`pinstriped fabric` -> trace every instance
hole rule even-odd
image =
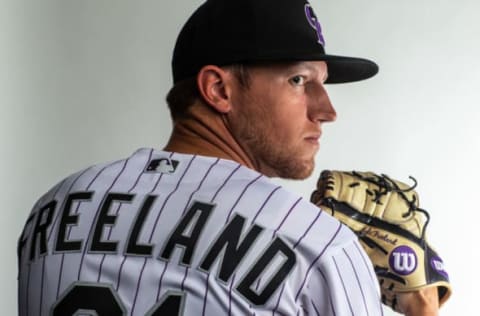
[[[275,236],[281,228],[287,219],[298,204],[302,199],[303,198],[298,198],[292,206],[288,211],[283,218],[281,222],[273,232],[273,237],[271,238],[275,237]]]
[[[58,298],[60,294],[61,284],[63,269],[64,264],[65,254],[61,254],[61,261],[60,265],[58,281],[57,285],[56,298]],[[85,173],[89,171],[89,169],[85,169],[84,171],[80,173],[78,177],[76,177],[69,189],[68,191],[71,192],[72,187],[75,185],[76,181],[82,177]],[[86,191],[88,191],[90,186],[101,173],[107,166],[106,166],[100,170],[94,177],[87,187],[86,186]],[[53,225],[52,227],[56,227],[55,226],[56,221],[60,218],[60,212],[58,212]],[[78,208],[79,210],[80,203],[79,203],[76,208],[74,212],[76,215],[78,212]],[[67,235],[70,237],[71,227],[70,228],[69,226]],[[49,240],[53,231],[53,230],[54,229],[50,230],[50,233]],[[62,203],[62,207],[63,205],[65,203]]]
[[[377,279],[375,275],[375,273],[367,255],[361,247],[359,243],[355,243],[355,249],[357,250],[356,254],[360,257],[363,264],[363,268],[368,271],[368,273],[372,282],[370,283],[373,284],[377,284]],[[380,315],[384,316],[382,304],[380,300],[378,300],[377,303],[377,308],[375,309],[377,312],[380,311]],[[357,261],[354,262],[358,262],[358,259]]]
[[[21,316],[32,314],[46,315],[66,304],[85,304],[85,298],[68,302],[68,296],[85,286],[90,289],[104,287],[103,295],[115,297],[114,301],[102,300],[103,304],[118,304],[127,315],[145,315],[171,307],[172,292],[183,297],[183,315],[380,315],[376,284],[370,264],[350,233],[334,219],[297,195],[287,191],[259,173],[227,160],[144,149],[140,149],[129,157],[113,163],[94,166],[69,177],[35,205],[30,222],[24,230],[26,245],[21,251],[19,283],[19,308]],[[30,247],[35,247],[36,254],[42,245],[43,226],[34,228],[39,210],[54,198],[57,203],[47,230],[47,254],[29,260]],[[62,224],[65,241],[81,241],[79,249],[54,251]],[[89,192],[90,199],[73,201],[69,210],[65,210],[67,197],[80,192]],[[38,285],[43,291],[27,291]],[[349,291],[354,286],[359,289]]]
[[[210,277],[210,273],[208,273],[207,276],[205,288],[205,292],[203,298],[202,316],[204,316],[206,312],[206,309],[208,301],[207,302],[209,287],[208,285]]]
[[[29,216],[23,229],[18,242],[18,259],[19,263],[18,280],[18,290],[17,288],[18,296],[18,307],[19,313],[22,313],[22,315],[28,315],[30,302],[28,289],[30,288],[29,284],[30,276],[31,265],[28,265],[25,269],[28,271],[21,273],[22,264],[21,255],[20,245],[23,241],[24,237],[27,233],[31,232],[32,228],[29,224],[32,223],[35,217],[33,213],[29,215]],[[33,207],[33,210],[37,209],[43,199],[39,199]]]
[[[304,233],[293,246],[293,248],[296,248],[310,231],[311,229],[317,222],[320,217],[320,214],[321,216],[323,212],[319,211],[317,215],[310,225]]]
[[[142,169],[138,170],[138,176],[137,176],[135,181],[131,187],[127,192],[130,193],[134,190],[138,183],[143,173],[142,173],[147,167],[147,165],[151,159],[152,154],[154,150],[150,150],[149,155],[148,153],[148,158],[145,162],[144,167],[143,165]],[[101,280],[102,271],[104,262],[107,255],[103,253],[98,272],[97,282],[100,282]],[[123,204],[119,204],[116,209],[114,213],[118,214],[122,205]],[[108,235],[107,239],[110,239],[112,231],[112,229],[110,229],[108,233]]]
[[[178,190],[181,182],[184,178],[187,172],[190,168],[196,156],[193,156],[189,161],[187,166],[181,175],[181,176],[174,186],[173,190],[169,192],[162,205],[156,217],[154,226],[150,234],[149,242],[152,242],[153,237],[156,230],[159,225],[158,225],[162,212],[163,212],[168,201],[176,190]],[[162,286],[163,277],[168,267],[168,263],[165,263],[165,266],[158,283],[157,291],[156,300],[159,300]],[[140,284],[143,274],[140,274],[138,281],[137,289],[133,303],[132,312],[133,313],[136,303],[138,296]],[[143,272],[146,264],[145,262],[142,268],[142,272]],[[157,185],[160,183],[158,181]],[[158,187],[156,186],[154,190]]]
[[[315,315],[320,316],[320,314],[318,308],[316,306],[314,301],[312,300],[311,299],[311,303],[315,312]]]
[[[272,197],[272,196],[281,188],[277,186],[271,191],[256,213],[252,219],[250,224],[252,225],[257,218],[265,207],[268,202]],[[230,286],[229,291],[229,304],[228,315],[232,315],[231,300],[232,302],[232,292],[233,288],[234,287]],[[234,279],[236,275],[235,273],[232,277]],[[238,199],[237,202],[235,203],[238,203]],[[231,212],[230,210],[229,215]],[[233,279],[232,282],[233,284]]]
[[[272,239],[275,238],[275,237],[282,226],[285,222],[288,217],[302,199],[303,198],[298,198],[294,203],[288,210],[288,211],[283,217],[280,223],[273,231],[272,235]],[[280,290],[276,304],[273,310],[272,311],[272,315],[274,315],[277,311],[278,310],[285,287],[285,284],[283,284]],[[306,234],[308,230],[304,233],[304,235]],[[258,283],[257,286],[258,288]]]
[[[338,234],[342,226],[339,222],[338,227],[335,233],[330,239],[324,248],[322,248],[320,252],[313,262],[311,262],[310,266],[309,266],[307,274],[303,280],[300,287],[297,292],[296,297],[295,295],[295,300],[298,300],[299,297],[301,292],[307,281],[309,272],[314,268],[317,262],[322,256],[324,254],[328,247],[333,241]]]
[[[50,298],[56,299],[60,290],[61,282],[63,274],[62,273],[64,264],[63,259],[66,254],[60,254],[57,256],[44,256],[40,258],[42,267],[41,277],[41,281],[36,285],[34,290],[38,288],[41,290],[35,292],[39,298],[39,308],[33,311],[34,315],[43,315],[48,313],[49,305],[44,303],[44,293],[48,294]],[[58,200],[57,206],[57,210],[62,209],[65,201],[63,197],[76,190],[85,190],[84,185],[79,183],[83,182],[91,176],[90,173],[94,175],[92,180],[86,180],[93,183],[104,170],[119,162],[114,162],[102,166],[90,167],[63,180],[60,185],[55,187],[39,200],[39,207],[44,203],[53,200]],[[54,230],[60,216],[60,212],[56,212],[46,238],[48,244],[53,244]],[[45,270],[47,266],[51,268],[54,267],[55,273],[52,273]],[[26,288],[27,290],[33,290],[29,284]],[[39,265],[34,261],[29,267],[32,265]],[[57,269],[56,261],[60,262]],[[27,310],[26,315],[30,314]],[[36,212],[35,208],[32,213]]]
[[[262,175],[258,175],[258,176],[250,181],[243,189],[228,213],[227,218],[226,216],[225,224],[229,221],[233,211],[238,204],[240,200],[251,185],[260,178],[262,177]]]
[[[58,299],[59,294],[62,275],[64,259],[64,255],[62,253],[62,255],[59,272],[58,277],[57,290],[55,294]],[[85,170],[79,173],[78,176],[75,176],[67,191],[69,194],[75,185],[79,178],[80,179],[87,171],[88,173],[89,169],[85,169]],[[55,226],[56,221],[60,218],[60,212],[58,212],[53,224],[52,227],[56,227]],[[53,229],[51,229],[48,236],[48,237],[49,242],[52,235]],[[45,263],[45,256],[43,259],[43,266]],[[62,207],[63,208],[65,200],[64,202],[63,200]],[[43,291],[43,285],[42,287],[42,293]],[[42,310],[42,308],[39,309]],[[56,195],[55,193],[54,196]]]
[[[170,192],[163,204],[160,213],[159,211],[159,216],[157,216],[156,223],[158,223],[158,221],[162,212],[163,211],[166,204],[175,191],[178,189],[181,182],[184,178],[187,172],[190,168],[193,161],[196,157],[194,156],[190,161],[187,168],[186,169],[180,178],[176,185],[174,190]],[[164,274],[163,272],[158,285],[157,294],[157,301],[160,297],[160,295],[162,287],[162,283]],[[155,230],[157,229],[158,225],[154,225],[154,231],[152,231],[152,237]],[[168,270],[168,263],[169,262],[165,263],[165,272],[167,268]]]
[[[121,264],[117,274],[116,290],[118,291],[120,286],[121,280],[121,276],[123,275],[122,270],[123,272],[124,265],[128,257],[124,255],[124,257]],[[151,193],[155,191],[155,190],[158,186],[162,178],[163,174],[161,174],[152,182],[154,183],[153,188],[150,192]],[[138,284],[140,283],[140,279],[142,274],[143,274],[144,267],[147,259],[145,258],[144,266],[142,268],[140,272],[140,278],[139,276]],[[135,298],[137,294],[139,286],[137,285],[135,293]],[[149,156],[151,159],[151,154]],[[169,155],[170,159],[171,155]],[[148,241],[151,241],[151,237],[150,240]],[[132,310],[134,309],[133,307]]]
[[[277,186],[279,187],[275,187],[272,191],[266,198],[264,202],[259,209],[255,215],[252,219],[250,223],[252,225],[255,221],[264,208],[267,203],[275,192],[277,192],[281,187]]]
[[[214,166],[218,163],[220,159],[217,159],[209,168],[206,173],[203,177],[198,186],[197,189],[192,192],[182,213],[183,216],[187,210],[187,208],[191,201],[195,193],[199,191],[202,186],[202,185],[207,178],[210,173],[210,172]],[[186,267],[184,277],[181,283],[181,290],[184,291],[184,286],[188,275],[189,267]],[[208,276],[207,279],[208,281]]]
[[[201,187],[203,183],[210,173],[214,166],[218,163],[219,159],[216,159],[208,168],[204,176],[200,180],[198,185],[195,190],[192,191],[190,195],[181,214],[183,215],[186,211],[188,206],[194,195]],[[160,295],[162,288],[161,288],[163,277],[168,267],[168,263],[169,262],[165,263],[165,268],[160,279],[159,285],[157,293],[157,298]],[[169,198],[178,188],[182,180],[187,172],[190,168],[193,161],[193,158],[188,167],[182,175],[178,182],[175,190],[170,193]],[[188,267],[186,267],[185,270],[184,276],[181,283],[180,288],[183,292],[184,288],[184,284],[186,279],[188,275]],[[165,203],[162,206],[162,211],[165,206]],[[168,200],[168,197],[167,199],[165,202]]]
[[[276,299],[276,304],[273,310],[272,311],[272,315],[275,315],[277,311],[279,308],[281,301],[282,296],[285,289],[286,284],[283,284],[278,296],[277,301]]]
[[[125,169],[128,162],[128,159],[122,163],[122,166],[120,170],[116,175],[111,183],[108,187],[106,191],[106,193],[110,191]],[[81,274],[82,270],[84,267],[84,261],[86,253],[86,247],[85,249],[82,253],[79,266],[77,280],[81,280]],[[92,233],[94,226],[91,226],[88,236],[92,236]],[[100,208],[98,208],[96,213],[95,216],[97,218],[99,214]],[[87,242],[88,244],[88,240],[87,238]],[[94,182],[93,181],[92,186]]]
[[[66,194],[72,192],[72,188],[76,186],[78,180],[79,181],[82,177],[83,179],[84,175],[91,171],[94,167],[90,167],[70,177],[73,180],[69,186],[69,189],[68,189]],[[89,191],[88,190],[91,185],[106,168],[112,165],[113,164],[107,164],[101,168],[97,171],[94,172],[94,175],[92,179],[87,186],[85,190]],[[56,225],[61,216],[61,212],[57,212],[57,213],[53,222],[52,227],[56,227]],[[48,236],[48,240],[49,242],[51,238],[54,231],[54,229],[50,229]],[[78,205],[77,208],[75,212],[78,212]],[[65,201],[63,201],[62,206],[63,206]],[[69,228],[69,232],[70,234],[70,230]]]
[[[373,283],[376,283],[377,281],[376,277],[373,270],[372,271],[370,261],[369,259],[361,246],[357,243],[355,246],[357,253],[360,257],[362,260],[364,266],[370,276]]]
[[[110,163],[93,167],[86,169],[84,174],[79,177],[71,189],[72,192],[83,191],[99,191],[95,188],[95,184],[101,187],[106,186],[108,189],[102,189],[108,193],[124,172],[128,163],[128,159],[123,161],[117,161]],[[72,280],[82,280],[81,275],[83,269],[85,268],[84,263],[85,256],[87,255],[87,248],[86,246],[80,255],[79,260],[73,264],[69,261],[68,269],[65,269],[64,258],[69,255],[65,253],[61,254],[62,259],[60,276],[56,295],[57,299],[60,297],[60,292],[65,289]],[[75,209],[74,214],[80,214],[80,208],[88,202],[79,201]],[[86,236],[90,236],[93,229],[93,225],[90,227],[84,227],[90,231]],[[72,231],[72,227],[68,227],[67,237],[70,238]],[[67,280],[65,285],[61,286],[62,277]],[[84,241],[85,246],[89,243],[87,237]],[[97,217],[99,208],[97,208],[97,212],[94,216]],[[102,269],[98,269],[99,274]],[[92,171],[92,175],[88,174]],[[76,268],[77,272],[74,271]]]
[[[89,169],[74,174],[68,178],[63,180],[57,185],[55,186],[37,202],[36,207],[40,208],[41,207],[48,202],[57,198],[57,195],[64,195],[69,193],[72,189],[76,183]],[[41,262],[41,280],[39,285],[35,286],[35,288],[41,288],[38,292],[39,298],[39,308],[34,310],[34,313],[42,312],[43,308],[44,293],[47,289],[45,283],[45,261],[47,257],[43,256]],[[47,242],[50,242],[53,231],[53,229],[49,229],[46,235]],[[26,287],[27,293],[31,290],[31,288],[28,283]],[[27,314],[29,314],[28,310],[29,302],[30,300],[27,299]],[[54,220],[56,222],[59,218],[58,213]],[[35,207],[31,214],[34,215]],[[58,277],[60,283],[61,274]],[[28,265],[28,269],[30,269],[31,265]],[[54,228],[54,225],[50,226]],[[51,281],[47,282],[50,283]]]
[[[372,287],[372,284],[377,285],[377,282],[367,282],[372,276],[371,266],[365,265],[365,261],[359,259],[359,257],[363,257],[363,253],[358,251],[359,247],[357,241],[352,248],[352,246],[343,248],[341,253],[340,251],[336,257],[337,267],[339,271],[339,262],[343,262],[345,267],[341,270],[342,275],[346,274],[345,271],[350,271],[349,276],[345,284],[349,284],[348,294],[350,294],[354,291],[358,293],[355,295],[350,295],[356,299],[356,303],[354,305],[357,313],[363,313],[366,315],[383,315],[383,310],[379,300],[378,299],[378,290],[376,287]]]
[[[356,278],[357,284],[360,290],[366,314],[369,315],[368,305],[366,300],[364,290],[363,290],[361,281],[357,271],[355,268],[355,265],[351,257],[348,252],[344,249],[343,248],[343,252],[348,259],[348,260],[350,263]]]
[[[39,307],[38,305],[40,312],[42,309],[43,298],[44,290],[44,286],[45,260],[43,259],[41,263],[41,275],[40,284],[39,289],[40,287],[39,300]],[[26,310],[27,315],[30,315],[30,309],[29,311],[30,303],[29,305],[30,302],[28,298],[29,292],[31,290],[30,285],[30,277],[31,269],[30,271],[31,266],[29,266],[28,269],[28,279],[26,288],[27,294],[27,306],[26,304],[27,312]],[[58,193],[63,186],[66,181],[67,180],[63,180],[58,186],[53,189],[53,193],[52,195],[53,199]],[[38,309],[34,309],[35,312]]]
[[[202,178],[198,185],[198,186],[190,195],[188,199],[184,209],[182,213],[183,216],[187,210],[188,206],[192,200],[193,196],[198,192],[207,178],[214,166],[218,163],[220,159],[216,159],[212,165],[210,166],[205,174]]]
[[[330,308],[331,313],[327,313],[336,316],[335,309],[334,305],[333,304],[332,296],[330,291],[326,291],[328,294],[328,303],[325,302],[325,299],[321,302],[324,303],[326,306],[327,304]],[[322,280],[325,285],[325,288],[334,288],[332,287],[328,284],[328,279],[326,278],[325,273],[322,269],[317,268],[318,272],[321,277]],[[313,300],[311,300],[312,306],[315,306],[316,311],[318,308]]]
[[[312,312],[316,311],[320,314],[335,315],[383,315],[383,310],[380,304],[378,286],[376,282],[371,282],[371,276],[368,271],[371,269],[371,265],[365,265],[362,259],[363,254],[357,250],[358,241],[354,240],[331,253],[324,255],[324,260],[317,269],[320,278],[310,280],[308,284],[308,291],[317,292],[330,289],[328,300],[325,300],[313,298],[308,300],[308,307]]]
[[[252,184],[262,177],[262,175],[258,175],[246,184],[240,191],[241,192],[235,200],[227,215],[225,220],[225,224],[228,222],[233,212],[241,199],[245,194]],[[208,299],[207,301],[209,285],[210,272],[207,275],[207,281],[205,285],[205,291],[202,310],[202,315],[205,315]],[[228,180],[227,179],[215,194],[211,201],[212,202],[214,201],[215,197],[217,197],[220,190],[224,188]],[[230,305],[231,301],[231,297],[232,293],[231,294],[232,286],[229,289],[229,301],[230,299],[229,305]],[[229,314],[231,311],[231,305],[229,307]],[[230,175],[228,179],[231,179]],[[235,274],[232,276],[235,277]]]
[[[137,284],[135,288],[135,293],[132,305],[132,314],[134,313],[140,287],[141,280],[147,263],[147,259],[145,258],[141,269],[138,278]],[[152,189],[149,193],[152,193],[157,189],[164,174],[162,174],[164,173],[160,174]],[[154,231],[152,229],[152,231],[149,238],[149,244],[152,240],[152,239]],[[124,263],[127,259],[125,257],[122,263],[120,271],[122,271]],[[155,223],[157,223],[159,219],[160,216],[161,210],[155,221]],[[121,273],[119,273],[119,279],[118,283],[117,290],[120,285],[120,279]],[[172,155],[170,153],[169,157],[170,159]],[[163,209],[163,205],[161,209],[162,211]],[[155,224],[154,227],[156,226]]]
[[[345,281],[339,269],[338,264],[335,258],[333,258],[333,259],[338,276],[342,286],[342,289],[344,293],[344,297],[345,297],[352,315],[354,315],[354,313],[351,301],[348,294],[347,286],[345,283]]]
[[[305,231],[293,246],[293,249],[295,249],[301,242],[310,231],[311,229],[318,220],[320,216],[323,212],[319,210],[317,215]],[[278,309],[280,305],[281,299],[283,293],[285,288],[285,283],[282,287],[282,288],[278,297],[274,310],[273,309],[272,314],[273,316]]]
[[[233,283],[234,285],[236,275],[234,274],[230,283],[229,289],[228,302],[228,315],[232,315],[232,297]]]
[[[87,169],[83,171],[76,174],[72,176],[68,179],[64,179],[61,183],[62,185],[58,186],[55,190],[52,196],[49,200],[56,199],[60,193],[64,183],[72,182],[67,185],[68,189],[60,194],[65,195],[70,193],[72,189],[80,178],[87,172],[90,171]],[[51,293],[48,291],[50,286],[48,284],[51,282],[45,282],[45,269],[47,257],[42,257],[42,273],[40,289],[40,301],[39,310],[41,314],[44,309],[44,292]],[[47,235],[47,242],[50,241],[53,231],[51,228]],[[61,269],[58,275],[58,284],[60,284],[61,280]],[[60,217],[58,216],[54,219],[56,220]],[[63,255],[62,260],[61,267],[63,264]],[[60,205],[64,206],[64,202]],[[58,289],[57,291],[56,296],[58,293]],[[56,227],[52,225],[51,227]]]

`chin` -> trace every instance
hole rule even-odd
[[[315,164],[313,159],[306,161],[290,161],[288,165],[280,169],[278,173],[278,177],[285,179],[298,180],[303,180],[311,176],[313,172]]]

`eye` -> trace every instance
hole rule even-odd
[[[300,86],[305,84],[305,77],[300,75],[296,75],[289,80],[292,84],[296,86]]]

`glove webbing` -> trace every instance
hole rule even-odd
[[[366,188],[366,194],[373,196],[372,202],[382,205],[380,198],[390,192],[396,192],[405,202],[408,206],[408,211],[401,216],[405,218],[409,216],[412,212],[417,211],[423,213],[426,219],[420,235],[420,239],[406,230],[402,230],[406,233],[411,234],[413,238],[405,236],[418,244],[423,244],[424,237],[426,232],[426,228],[430,220],[430,216],[427,211],[416,206],[417,201],[415,196],[410,200],[406,197],[404,193],[415,189],[418,182],[414,177],[410,176],[408,177],[415,183],[410,187],[402,190],[396,183],[385,174],[377,175],[373,177],[366,177],[353,170],[350,174],[351,175],[364,181],[377,185],[380,189],[371,191]],[[348,215],[356,219],[356,213],[360,216],[364,215],[372,219],[365,218],[363,223],[368,224],[372,221],[376,223],[375,218],[359,212],[353,209],[350,209],[355,213],[348,213]],[[332,181],[328,180],[325,190],[334,190],[334,188],[329,186],[334,184]],[[349,185],[349,187],[354,187],[360,185],[360,183],[356,182]],[[327,204],[326,206],[330,206],[333,213],[336,209]],[[392,226],[388,228],[393,228],[397,229],[397,226]],[[335,201],[338,203],[344,203],[342,202]],[[393,231],[398,232],[395,230],[391,230]]]

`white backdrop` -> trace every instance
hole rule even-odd
[[[31,207],[39,196],[63,177],[90,164],[127,156],[137,148],[149,146],[161,148],[168,138],[170,123],[164,97],[171,83],[170,58],[176,35],[186,18],[201,0],[166,1],[74,0],[0,0],[0,185],[1,199],[0,244],[2,280],[0,286],[3,315],[16,315],[16,242]],[[479,122],[480,44],[480,3],[475,0],[396,0],[311,0],[323,27],[329,53],[369,57],[380,65],[380,73],[374,79],[354,84],[330,86],[330,94],[339,114],[338,121],[326,127],[315,175],[303,182],[280,181],[290,188],[308,197],[321,169],[374,170],[407,181],[409,174],[417,177],[422,206],[431,212],[432,220],[429,229],[430,241],[443,256],[450,273],[454,291],[452,298],[441,311],[441,315],[479,315],[476,308],[479,254],[477,250],[479,213],[475,198],[480,172],[477,164],[480,159]]]

